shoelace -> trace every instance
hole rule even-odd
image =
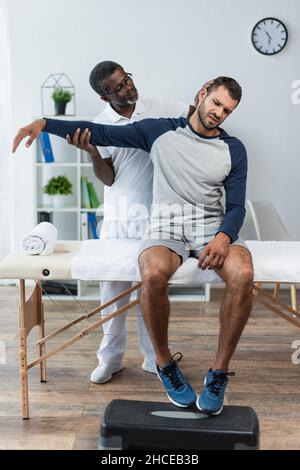
[[[177,369],[177,365],[181,360],[183,356],[181,352],[176,352],[172,357],[168,365],[164,369],[164,373],[169,379],[172,385],[175,389],[176,390],[183,386],[184,386],[184,381],[183,383],[182,377],[178,368]]]
[[[211,393],[215,394],[218,396],[221,394],[224,383],[228,381],[227,377],[230,376],[234,376],[235,374],[234,372],[230,372],[217,374],[212,371],[213,376],[213,380],[208,384],[207,383],[207,387]]]

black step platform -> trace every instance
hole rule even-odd
[[[224,449],[255,450],[259,448],[259,425],[257,416],[252,408],[244,406],[225,406],[221,414],[213,417],[201,413],[196,409],[179,408],[169,403],[150,402],[123,400],[112,400],[107,407],[102,420],[99,448],[103,450],[108,449],[138,449],[201,450]]]

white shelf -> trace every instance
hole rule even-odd
[[[39,167],[45,167],[43,166],[52,167],[77,167],[78,165],[77,163],[61,162],[36,162],[36,166]]]
[[[36,209],[38,213],[39,212],[78,212],[78,208],[70,207],[64,207],[58,208],[51,206],[46,206],[44,207],[39,207]]]
[[[99,207],[101,208],[92,208],[88,209],[86,208],[82,208],[81,207],[80,212],[95,212],[97,215],[102,216],[104,215],[104,211],[103,207]]]

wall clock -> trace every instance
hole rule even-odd
[[[286,27],[282,21],[275,18],[268,17],[261,20],[254,26],[251,37],[253,45],[258,52],[265,55],[273,55],[279,53],[285,46],[287,42],[288,38],[288,32]]]

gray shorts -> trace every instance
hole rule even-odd
[[[205,233],[198,233],[194,230],[183,230],[182,227],[174,227],[170,228],[169,226],[164,229],[154,230],[149,229],[141,241],[138,251],[138,257],[147,249],[157,246],[162,246],[167,248],[174,252],[181,257],[182,263],[186,261],[188,257],[194,257],[198,258],[205,247],[215,236],[218,231],[218,227],[210,227],[208,231],[206,227]],[[231,243],[231,246],[241,246],[249,250],[244,240],[240,236],[235,242]]]

